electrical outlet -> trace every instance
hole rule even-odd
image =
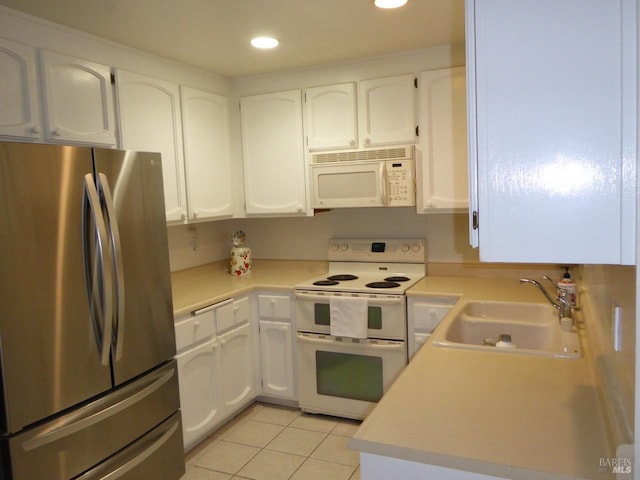
[[[622,347],[621,331],[622,313],[621,307],[617,303],[613,303],[612,307],[611,326],[611,330],[613,345],[613,350],[617,352],[621,351]]]

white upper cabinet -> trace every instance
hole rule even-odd
[[[243,97],[241,99],[241,121],[245,190],[245,208],[247,214],[263,214],[306,215],[307,209],[305,163],[303,141],[301,90],[291,90],[283,92]]]
[[[30,46],[6,40],[0,38],[0,82],[3,86],[0,90],[0,136],[24,140],[37,140],[41,138],[41,122],[37,91],[36,62],[35,50]]]
[[[469,81],[469,122],[471,189],[471,218],[477,215],[477,229],[472,231],[472,243],[479,244],[481,261],[570,263],[633,264],[635,260],[636,100],[636,2],[632,0],[535,0],[512,2],[501,0],[467,0],[467,73]]]
[[[111,69],[107,66],[51,51],[41,50],[40,54],[44,96],[46,126],[45,131],[45,140],[52,142],[72,142],[111,146],[116,146],[116,133],[113,89],[111,81]]]
[[[124,149],[158,152],[162,154],[162,163],[165,204],[167,222],[173,223],[187,221],[186,193],[185,189],[181,115],[180,108],[180,93],[178,85],[125,71],[117,70],[117,88],[120,111],[121,143]]]
[[[420,74],[419,89],[419,123],[420,127],[419,146],[420,153],[417,163],[418,181],[420,186],[417,190],[418,194],[417,209],[419,213],[466,211],[469,205],[468,182],[466,87],[465,67],[455,67],[424,72]]]
[[[356,90],[354,82],[340,84],[308,88],[304,90],[305,112],[305,126],[307,147],[310,151],[328,149],[344,149],[355,148],[357,144]]]
[[[189,221],[199,221],[230,217],[233,213],[231,177],[231,163],[229,146],[228,103],[226,97],[182,86],[181,91],[183,131]]]
[[[416,83],[415,78],[412,74],[359,81],[358,89],[358,126],[361,146],[366,147],[376,147],[386,145],[416,143],[417,110],[416,105]]]

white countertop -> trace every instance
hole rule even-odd
[[[583,334],[584,357],[580,359],[558,359],[499,352],[474,351],[439,347],[427,342],[364,422],[349,445],[359,451],[499,477],[523,479],[578,478],[610,478],[611,470],[600,472],[599,461],[613,455],[609,450],[588,348]],[[457,305],[443,321],[440,328],[452,319],[462,303],[469,300],[502,300],[532,302],[544,302],[542,295],[534,287],[520,285],[517,279],[438,277],[427,277],[409,290],[408,295],[453,294],[462,296]]]

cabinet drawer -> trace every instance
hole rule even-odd
[[[176,346],[178,352],[194,344],[211,337],[215,336],[214,311],[208,311],[197,315],[188,317],[175,323]]]
[[[273,318],[291,320],[291,298],[288,296],[264,295],[258,295],[258,313],[260,318]]]
[[[231,301],[220,306],[215,309],[215,314],[216,330],[218,334],[226,331],[237,325],[248,322],[250,317],[249,298],[242,298],[242,299]]]

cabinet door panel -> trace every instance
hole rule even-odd
[[[209,433],[222,419],[222,411],[219,393],[219,374],[218,343],[214,340],[180,354],[176,356],[179,373],[180,405],[181,403],[184,444],[186,450]]]
[[[254,371],[254,343],[251,333],[251,324],[246,324],[219,337],[221,347],[221,388],[224,406],[224,414],[227,415],[238,410],[255,398],[256,394]]]
[[[39,139],[41,134],[36,78],[36,62],[34,49],[27,45],[0,39],[0,81],[2,85],[0,92],[0,135],[26,139]]]
[[[598,0],[546,0],[516,3],[499,0],[469,0],[467,6],[472,15],[468,24],[468,64],[475,68],[469,94],[476,101],[469,113],[472,160],[470,172],[477,170],[477,178],[471,179],[478,198],[472,197],[472,209],[479,212],[478,234],[481,260],[490,261],[569,263],[622,263],[633,259],[633,241],[627,238],[634,233],[635,203],[632,199],[635,185],[635,115],[627,105],[635,105],[635,49],[634,28],[635,2],[624,0],[603,2]]]
[[[189,220],[204,220],[228,217],[232,215],[231,163],[229,148],[228,100],[221,96],[186,87],[181,87],[186,177],[188,197]]]
[[[44,86],[47,128],[45,137],[50,142],[77,142],[115,146],[116,137],[113,90],[111,83],[111,69],[107,66],[62,54],[41,49],[41,61]]]
[[[465,66],[424,72],[420,75],[420,149],[422,157],[418,163],[421,186],[419,190],[419,208],[421,212],[466,210],[469,204],[468,183],[466,88]]]
[[[357,143],[356,100],[354,82],[341,84],[309,88],[304,91],[305,105],[305,123],[307,146],[310,151],[324,149],[355,148]]]
[[[295,397],[293,353],[293,326],[289,323],[266,321],[260,321],[260,334],[263,395],[268,396],[286,397],[290,399]]]
[[[117,86],[120,110],[121,140],[123,149],[160,152],[162,156],[162,163],[166,216],[168,222],[181,222],[187,219],[181,120],[179,97],[179,86],[126,71],[120,70],[117,73]]]
[[[361,143],[366,147],[406,143],[416,143],[416,113],[415,80],[412,74],[360,81],[358,97],[359,125]]]
[[[241,116],[245,187],[246,214],[306,214],[307,207],[306,192],[306,184],[303,145],[301,94],[299,89],[285,92],[247,97],[241,98]]]

